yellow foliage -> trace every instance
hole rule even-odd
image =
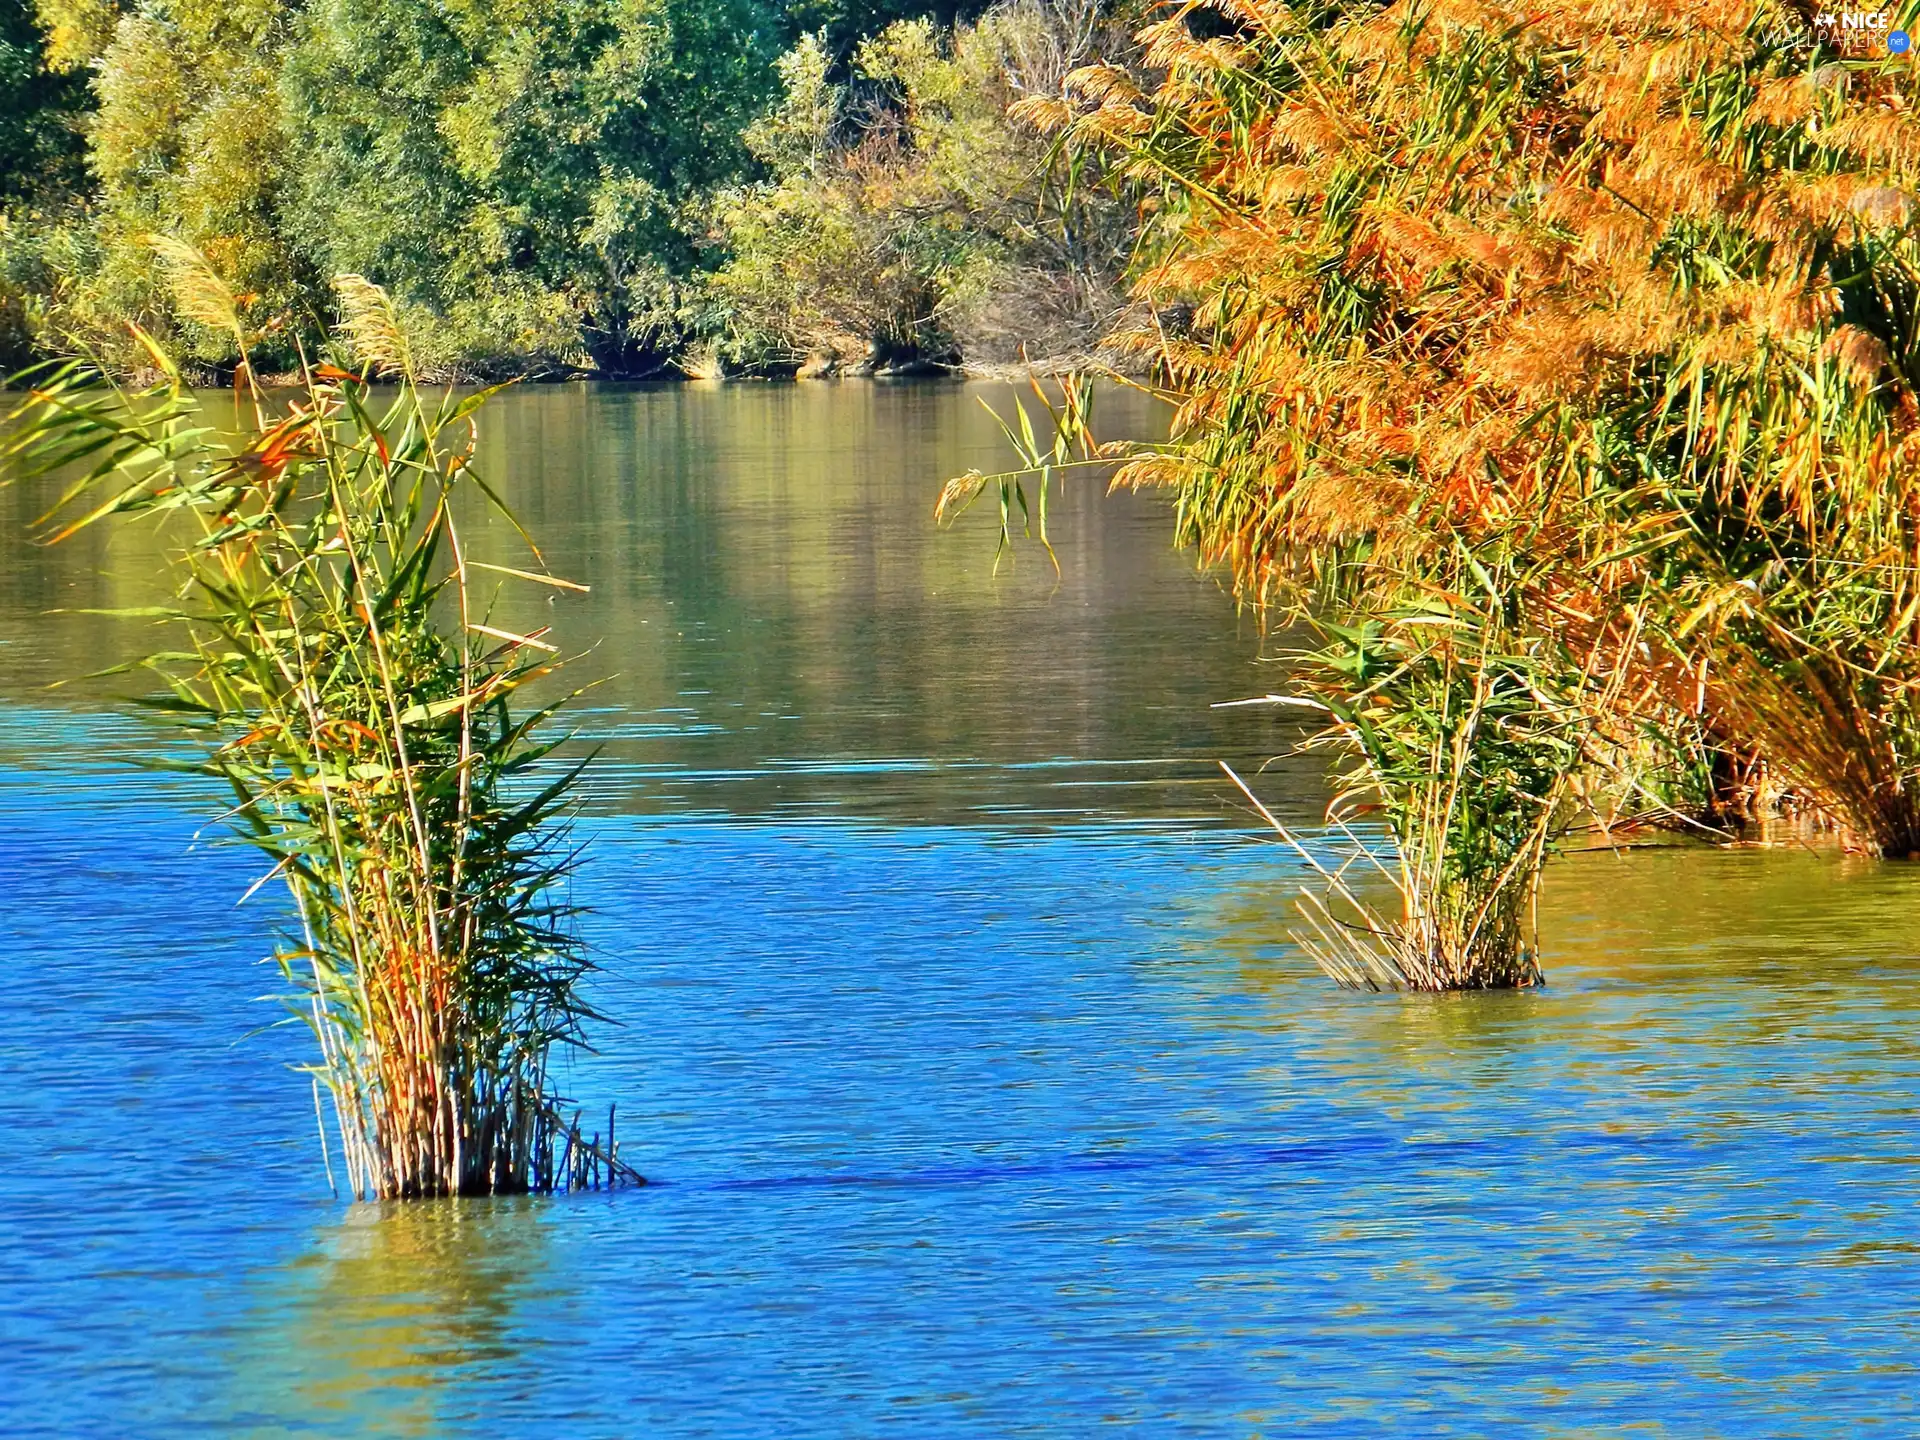
[[[1920,848],[1920,535],[1920,117],[1912,58],[1845,54],[1796,7],[1748,0],[1406,0],[1322,10],[1267,0],[1207,4],[1236,23],[1195,28],[1202,6],[1171,3],[1140,38],[1151,73],[1092,66],[1072,76],[1070,133],[1161,193],[1136,294],[1186,328],[1126,337],[1156,351],[1168,387],[1182,398],[1172,445],[1123,469],[1120,482],[1173,488],[1183,536],[1260,605],[1392,587],[1451,545],[1501,543],[1550,560],[1515,602],[1578,653],[1598,653],[1608,617],[1657,588],[1674,620],[1631,693],[1699,712],[1777,756],[1863,844]]]

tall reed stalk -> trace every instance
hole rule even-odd
[[[7,480],[62,477],[45,538],[55,543],[110,517],[170,521],[180,599],[167,613],[184,643],[138,662],[166,686],[153,706],[178,718],[202,747],[194,767],[231,791],[226,819],[268,858],[291,894],[297,927],[276,954],[321,1052],[310,1073],[330,1096],[349,1191],[381,1198],[514,1192],[638,1178],[607,1142],[587,1141],[565,1117],[550,1066],[556,1047],[580,1046],[591,1012],[577,990],[588,968],[566,886],[577,856],[565,819],[583,762],[559,767],[536,732],[556,707],[516,714],[511,697],[553,669],[558,653],[544,632],[518,633],[492,622],[486,588],[494,576],[566,592],[584,588],[546,573],[536,554],[523,569],[480,564],[469,555],[458,519],[463,499],[499,503],[469,465],[482,395],[427,397],[415,381],[405,335],[384,292],[351,275],[337,283],[348,362],[308,365],[288,393],[270,394],[241,366],[231,428],[212,424],[224,402],[189,396],[167,356],[145,341],[164,383],[130,395],[79,362],[30,373],[0,454]],[[186,311],[247,341],[235,297],[195,252],[163,247]]]
[[[1920,503],[1920,127],[1909,60],[1778,0],[1540,0],[1334,0],[1174,0],[1141,33],[1142,67],[1091,66],[1070,77],[1068,98],[1024,100],[1021,111],[1157,191],[1136,290],[1156,319],[1132,333],[1180,403],[1171,443],[1133,461],[1121,480],[1172,489],[1180,534],[1254,602],[1296,612],[1300,589],[1364,614],[1374,582],[1435,564],[1457,532],[1478,540],[1528,517],[1559,572],[1522,628],[1550,638],[1631,610],[1643,620],[1641,681],[1621,688],[1613,730],[1709,735],[1798,793],[1860,850],[1920,853]],[[1902,0],[1893,22],[1911,29],[1920,7]]]

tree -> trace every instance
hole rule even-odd
[[[155,234],[196,246],[240,297],[253,352],[262,364],[291,365],[301,341],[316,343],[331,314],[326,275],[360,273],[385,286],[416,335],[424,371],[441,376],[588,368],[616,376],[661,373],[714,323],[705,276],[725,260],[711,230],[711,196],[765,175],[742,136],[780,93],[774,62],[805,26],[820,26],[843,63],[871,27],[909,13],[948,20],[979,10],[970,0],[446,0],[36,0],[50,74],[37,67],[42,42],[17,0],[13,24],[0,23],[0,92],[16,101],[0,118],[0,203],[29,176],[68,176],[95,201],[87,214],[12,224],[0,246],[0,275],[52,347],[142,364],[125,326],[133,321],[191,360],[215,369],[238,363],[233,337],[180,314],[155,265]],[[864,76],[867,97],[887,106],[911,77]],[[72,118],[88,99],[83,176]],[[921,141],[900,131],[902,155]]]
[[[52,202],[84,189],[83,143],[79,122],[87,99],[84,77],[70,71],[50,71],[46,65],[44,37],[35,14],[25,0],[0,0],[0,205],[20,201]]]
[[[1126,35],[1090,0],[1018,0],[944,35],[928,20],[898,22],[860,46],[845,79],[838,82],[826,39],[809,35],[780,63],[786,90],[782,103],[747,137],[771,178],[722,195],[717,215],[732,257],[715,282],[733,308],[736,358],[794,361],[806,353],[877,366],[1015,360],[1028,348],[1037,358],[1084,354],[1122,305],[1118,280],[1131,246],[1131,209],[1093,163],[1076,169],[1031,128],[1009,117],[1009,107],[1027,96],[1057,96],[1073,68],[1124,43]]]
[[[0,0],[0,364],[13,369],[29,360],[45,313],[44,297],[53,282],[48,262],[57,247],[48,241],[68,238],[75,206],[87,189],[82,126],[87,99],[84,77],[74,72],[48,70],[45,39],[37,18],[23,0]]]
[[[296,203],[301,228],[318,237],[323,269],[368,273],[409,301],[444,310],[466,294],[464,349],[492,342],[505,355],[546,349],[563,359],[568,335],[604,372],[625,373],[659,367],[679,340],[677,286],[699,260],[699,239],[686,218],[689,202],[748,165],[739,133],[772,91],[777,18],[761,0],[565,0],[538,6],[483,3],[448,9],[405,0],[327,0],[308,14],[302,45],[287,67],[290,118],[305,158]]]

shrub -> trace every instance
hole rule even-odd
[[[945,36],[927,21],[898,22],[859,48],[847,79],[834,80],[832,58],[820,37],[808,37],[780,63],[785,98],[747,137],[772,178],[722,195],[715,212],[717,229],[732,255],[714,285],[733,313],[732,355],[793,363],[811,353],[842,365],[1003,364],[1021,357],[1084,357],[1121,307],[1117,284],[1132,236],[1127,212],[1095,166],[1067,164],[1040,136],[1007,118],[1008,107],[1024,95],[1057,93],[1069,69],[1122,36],[1092,0],[1017,0]]]

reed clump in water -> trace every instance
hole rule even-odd
[[[415,382],[405,336],[383,291],[354,276],[337,285],[351,364],[308,366],[292,393],[275,398],[239,372],[234,434],[217,433],[157,346],[148,345],[166,383],[126,395],[80,363],[31,374],[3,452],[9,478],[66,476],[48,531],[54,543],[110,517],[177,517],[189,534],[177,559],[181,601],[169,614],[186,643],[142,662],[167,688],[154,705],[185,723],[204,749],[195,767],[231,790],[230,819],[290,889],[299,926],[277,953],[321,1052],[311,1074],[330,1094],[350,1191],[377,1198],[524,1192],[640,1178],[604,1146],[564,1118],[549,1065],[556,1048],[579,1045],[591,1013],[577,991],[588,968],[565,888],[577,856],[564,823],[581,765],[555,768],[537,730],[553,711],[515,712],[514,693],[555,668],[551,642],[492,623],[483,590],[493,575],[565,591],[579,588],[543,570],[484,566],[468,557],[455,513],[465,493],[490,502],[493,494],[468,466],[482,394],[431,400]],[[197,253],[165,246],[185,309],[246,341],[240,305]]]
[[[1533,589],[1551,580],[1551,567],[1496,545],[1472,551],[1462,542],[1423,578],[1404,577],[1398,593],[1379,585],[1372,610],[1348,623],[1312,619],[1322,644],[1291,657],[1291,695],[1243,703],[1291,704],[1321,713],[1329,723],[1302,748],[1333,748],[1341,757],[1327,818],[1350,848],[1345,861],[1331,865],[1280,824],[1232,769],[1226,774],[1320,876],[1322,891],[1302,890],[1297,905],[1308,926],[1299,938],[1325,971],[1346,986],[1371,989],[1457,990],[1525,987],[1540,983],[1537,895],[1542,868],[1580,813],[1575,784],[1610,757],[1599,720],[1616,706],[1640,639],[1634,623],[1601,625],[1578,635],[1541,633],[1524,626]],[[1355,864],[1378,871],[1398,894],[1399,915],[1383,917],[1346,880]],[[1379,821],[1393,845],[1390,864],[1354,828],[1362,816]]]
[[[1337,745],[1346,758],[1328,816],[1362,856],[1387,876],[1401,903],[1398,917],[1383,917],[1275,822],[1326,883],[1322,893],[1303,890],[1297,904],[1308,925],[1305,946],[1328,974],[1354,988],[1438,990],[1522,987],[1539,983],[1536,903],[1539,870],[1565,823],[1564,789],[1580,758],[1579,712],[1547,691],[1559,677],[1525,653],[1504,646],[1497,616],[1445,596],[1380,622],[1324,627],[1329,644],[1295,665],[1295,688],[1330,716],[1317,743]],[[1394,843],[1393,865],[1380,864],[1347,823],[1362,809],[1378,810]]]

